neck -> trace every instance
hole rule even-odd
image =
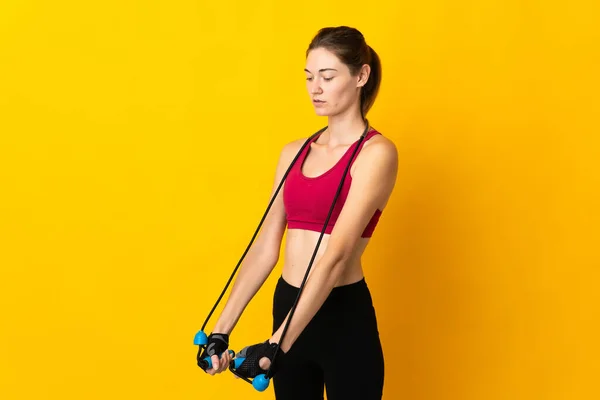
[[[328,118],[328,127],[325,133],[328,133],[328,144],[331,146],[350,144],[358,140],[360,136],[364,131],[367,123],[361,116],[360,111],[354,112],[349,110],[344,113],[330,116]]]

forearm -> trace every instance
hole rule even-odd
[[[224,308],[217,321],[213,330],[215,332],[230,334],[234,328],[247,305],[255,295],[266,280],[272,271],[277,262],[278,254],[266,251],[260,247],[253,246],[248,252],[241,265],[231,291]]]
[[[279,343],[282,350],[286,352],[290,349],[298,337],[319,310],[335,286],[341,276],[345,262],[342,258],[330,259],[323,258],[316,263],[311,267],[311,272],[302,291],[295,310],[282,343],[281,336],[289,318],[290,312],[281,325],[271,338],[271,341]]]

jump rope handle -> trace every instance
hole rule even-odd
[[[194,338],[194,345],[199,345],[198,358],[198,366],[205,370],[209,369],[213,367],[212,358],[208,356],[201,359],[199,358],[201,354],[202,350],[204,350],[208,342],[208,337],[204,331],[200,330],[196,334]],[[232,350],[228,350],[229,354],[233,357],[235,356],[235,352]]]

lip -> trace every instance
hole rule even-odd
[[[318,105],[322,105],[326,103],[325,101],[316,99],[313,99],[313,104]]]

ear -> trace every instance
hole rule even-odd
[[[370,75],[371,69],[369,65],[368,64],[364,64],[359,71],[357,77],[358,78],[357,83],[357,87],[363,87],[367,82]]]

